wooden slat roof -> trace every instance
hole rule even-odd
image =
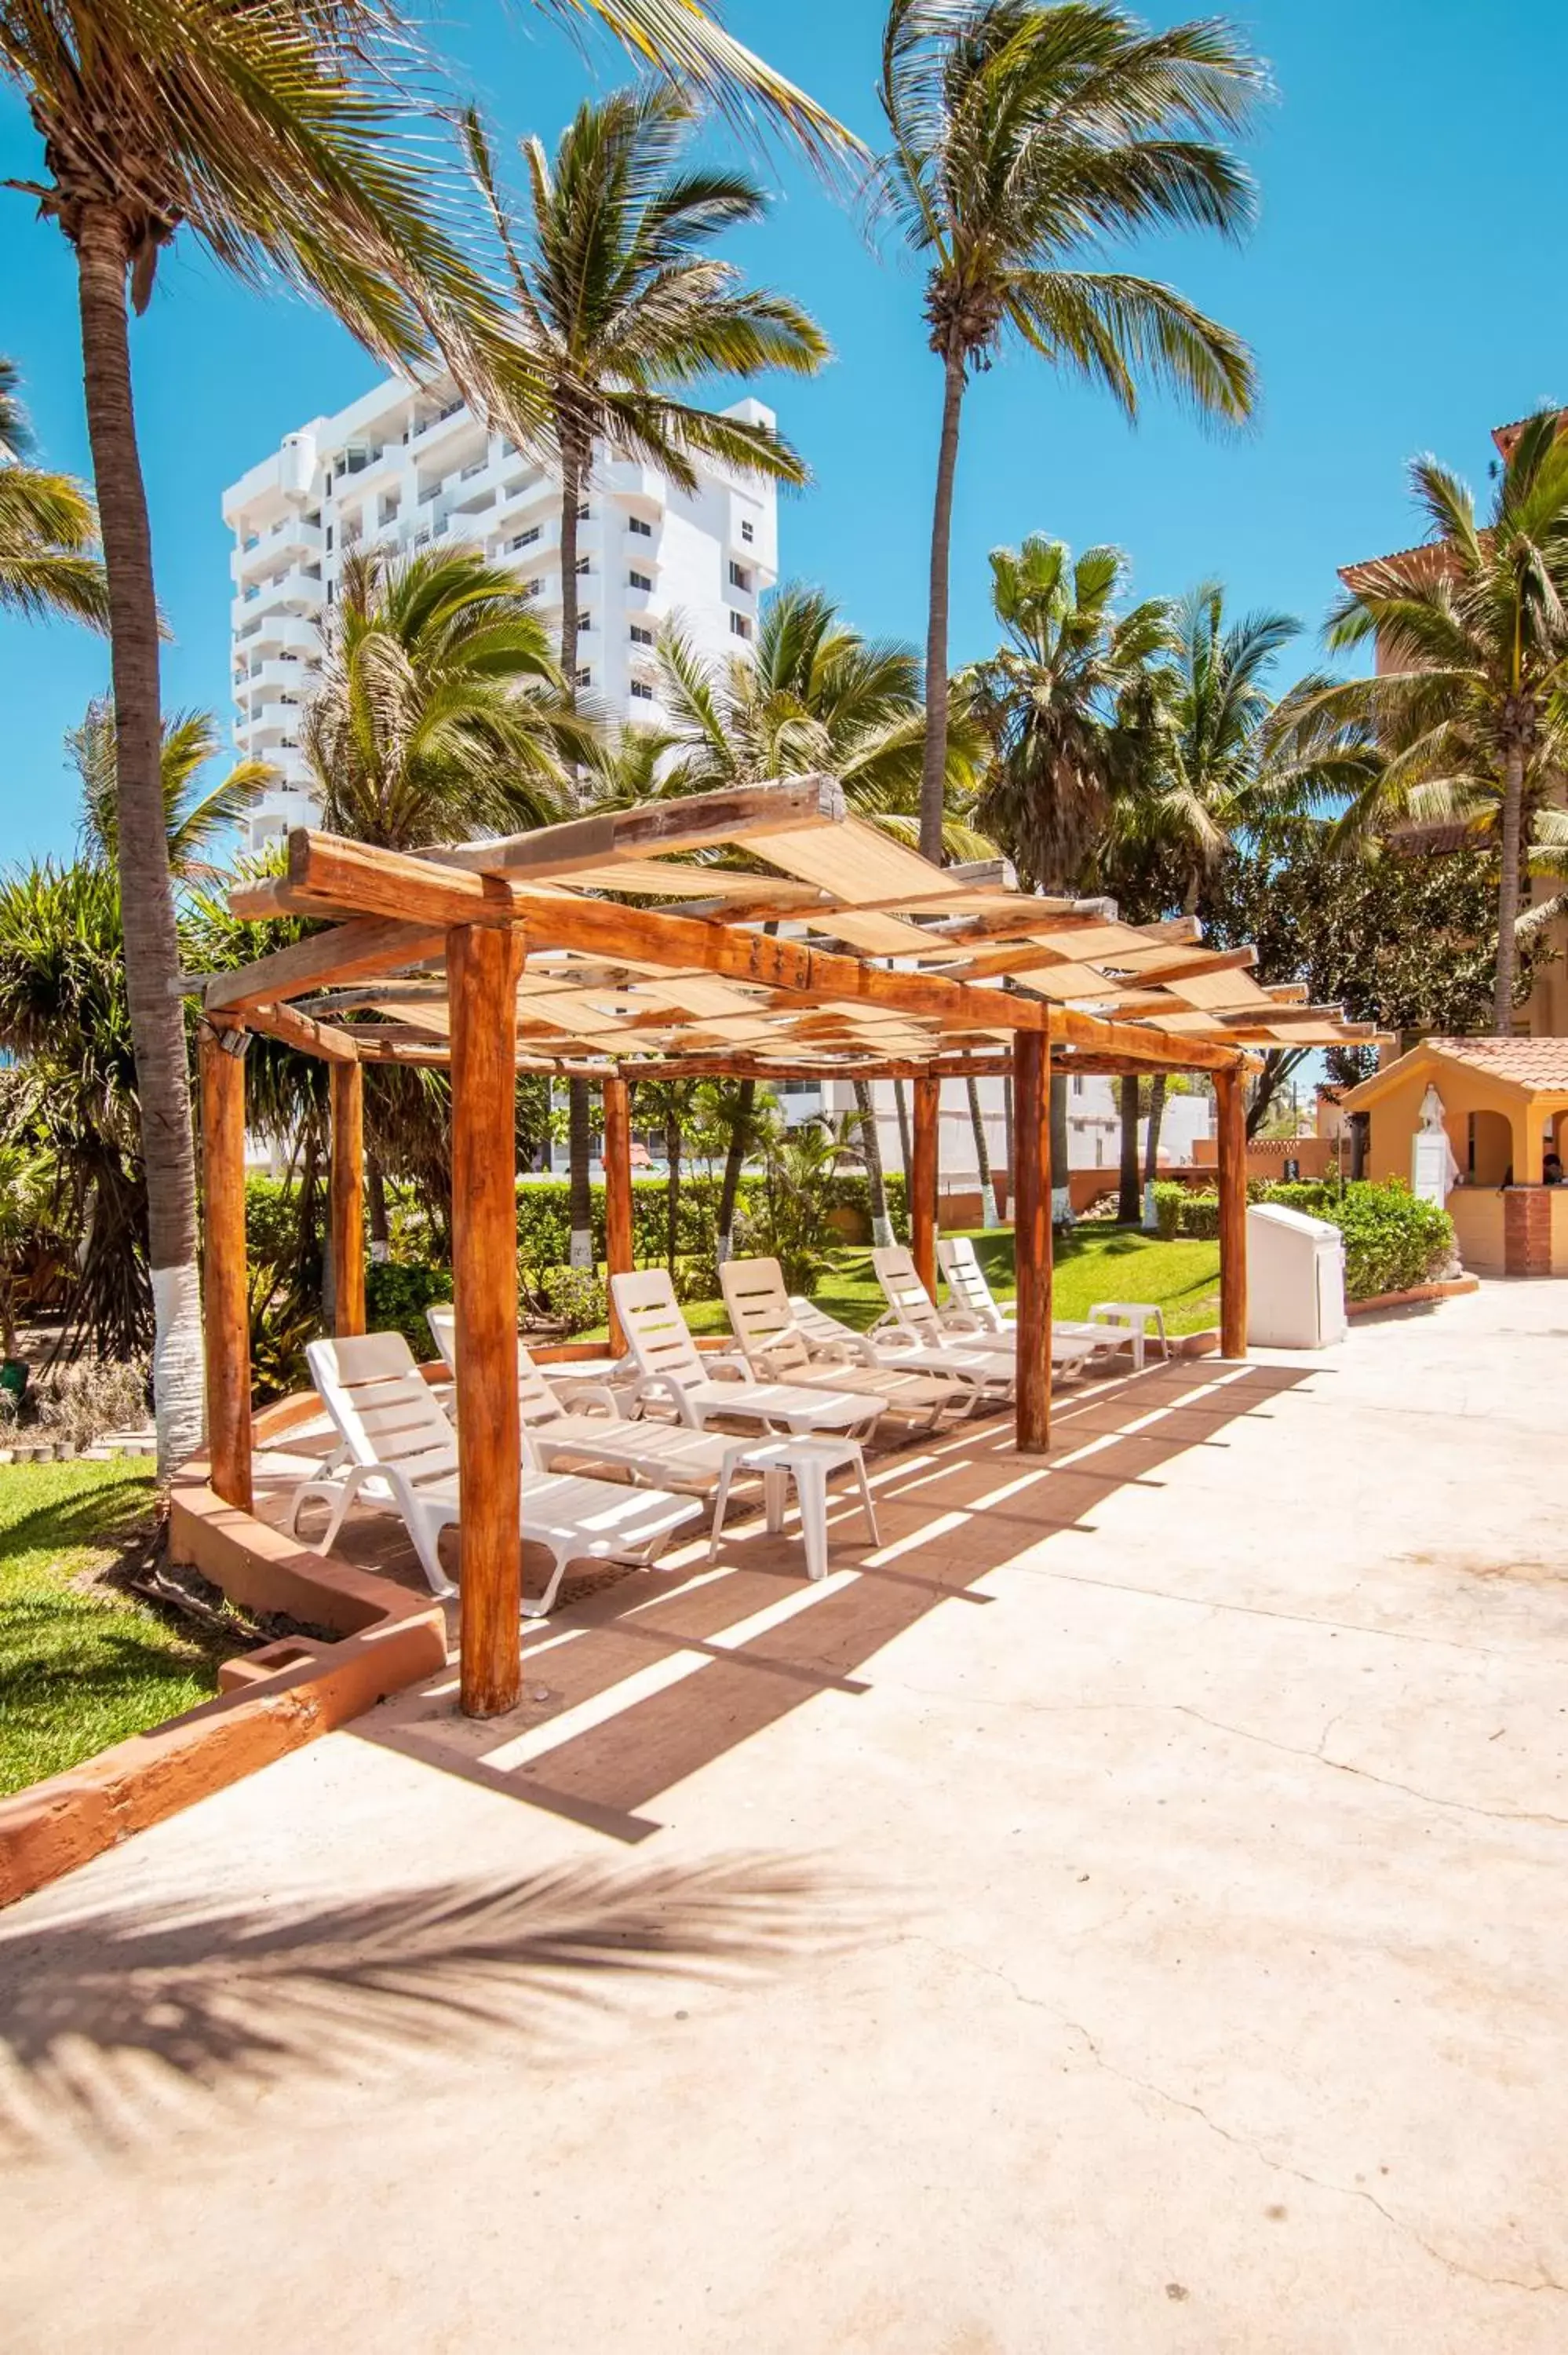
[[[240,971],[206,979],[204,1007],[217,1026],[331,1034],[330,1052],[374,1060],[444,1060],[450,1028],[442,960],[447,929],[466,922],[519,923],[527,942],[518,1001],[520,1068],[636,1077],[671,1068],[826,1078],[906,1068],[998,1069],[1018,1029],[1041,1030],[1087,1066],[1233,1068],[1247,1049],[1367,1041],[1373,1030],[1255,979],[1251,951],[1213,951],[1185,920],[1141,928],[1120,921],[1109,902],[1021,893],[1000,862],[941,869],[847,808],[833,780],[813,777],[644,805],[502,839],[402,856],[302,830],[291,837],[286,876],[236,890],[230,902],[239,916],[320,915],[329,927]]]

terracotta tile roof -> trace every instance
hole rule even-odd
[[[1478,1067],[1521,1087],[1541,1091],[1568,1090],[1568,1037],[1508,1037],[1431,1038],[1422,1043],[1443,1056]]]

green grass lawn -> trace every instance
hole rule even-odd
[[[1184,1334],[1214,1325],[1218,1318],[1219,1249],[1215,1241],[1160,1241],[1129,1230],[1093,1225],[1056,1238],[1053,1297],[1055,1315],[1065,1319],[1084,1317],[1092,1305],[1102,1299],[1160,1303],[1171,1334]],[[864,1248],[836,1252],[814,1297],[826,1312],[859,1330],[873,1325],[885,1305]],[[970,1231],[976,1251],[999,1303],[1011,1301],[1015,1288],[1012,1232]],[[693,1331],[702,1335],[727,1333],[728,1322],[722,1300],[688,1305],[686,1314]]]
[[[0,1794],[13,1792],[201,1702],[217,1689],[217,1662],[238,1647],[215,1635],[211,1646],[175,1634],[154,1612],[105,1586],[86,1583],[152,1524],[152,1473],[130,1462],[78,1463],[0,1466]]]

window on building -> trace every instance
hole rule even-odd
[[[749,544],[754,544],[754,525],[749,521],[743,521],[740,527],[743,543]]]
[[[590,612],[583,612],[578,614],[577,626],[579,634],[591,630],[592,624],[592,616]]]
[[[751,576],[749,570],[732,559],[729,564],[729,578],[730,585],[744,591],[749,592],[751,586]]]
[[[590,666],[578,667],[575,674],[575,685],[579,688],[589,688],[592,684],[592,675]]]
[[[578,521],[586,521],[590,519],[590,506],[588,501],[585,500],[577,508],[577,517]]]
[[[744,640],[749,640],[753,629],[749,618],[732,610],[729,615],[729,626],[731,634]]]
[[[1084,1092],[1084,1079],[1082,1075],[1074,1075],[1071,1081],[1071,1092],[1075,1097],[1081,1097]]]
[[[586,576],[589,574],[591,568],[590,559],[585,556],[578,559],[576,565],[576,571],[578,576]]]
[[[534,526],[514,536],[508,543],[509,551],[516,551],[536,543],[540,537],[540,526]]]
[[[652,538],[652,525],[645,519],[634,515],[630,517],[628,525],[629,530],[632,535]]]
[[[632,623],[630,627],[629,634],[631,644],[642,646],[652,646],[655,642],[653,630],[640,624]]]
[[[328,523],[325,529],[325,548],[328,553],[332,551],[334,545],[334,526]]]
[[[631,569],[629,573],[629,582],[632,589],[647,591],[652,591],[653,585],[652,577],[636,569]]]
[[[645,681],[634,679],[630,683],[630,696],[632,699],[651,701],[654,699],[652,687]]]
[[[325,601],[329,606],[334,603],[335,599],[335,585],[334,581],[329,580],[326,583],[325,591]]]
[[[528,599],[535,599],[541,594],[542,581],[538,579],[533,579],[524,583],[522,594]]]

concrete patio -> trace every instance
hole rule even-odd
[[[409,1693],[29,1899],[0,1921],[5,2343],[20,2350],[530,2348],[917,2355],[1556,2355],[1568,2341],[1568,1590],[1561,1515],[1568,1293],[1522,1281],[1355,1329],[1322,1358],[1174,1365],[1063,1409],[1049,1465],[1019,1460],[1005,1423],[910,1450],[879,1466],[880,1552],[842,1516],[830,1581],[808,1589],[794,1548],[743,1534],[710,1579],[702,1562],[588,1590],[531,1646],[524,1710],[485,1726],[457,1720],[449,1683]]]

